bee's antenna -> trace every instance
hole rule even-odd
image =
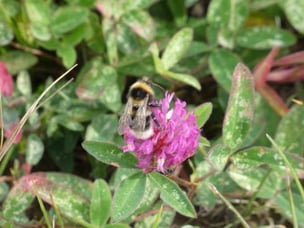
[[[164,93],[165,93],[165,89],[160,85],[151,81],[147,76],[145,76],[141,79],[144,81],[151,85],[152,85],[158,88]]]
[[[165,89],[163,87],[156,83],[152,82],[150,82],[153,86],[157,87],[161,90],[163,91],[161,92],[165,92]]]

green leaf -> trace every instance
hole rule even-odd
[[[235,37],[234,32],[230,30],[227,28],[222,28],[218,31],[217,36],[217,38],[219,45],[225,48],[229,49],[233,49],[235,45]]]
[[[220,29],[221,29],[219,25],[213,24],[211,24],[207,26],[206,31],[206,36],[208,43],[211,47],[216,47],[219,43],[218,39],[219,39],[218,35],[220,31]]]
[[[8,44],[13,40],[14,36],[13,30],[9,27],[7,23],[6,23],[0,19],[0,46],[4,46]]]
[[[0,201],[3,202],[7,195],[9,191],[9,187],[7,183],[5,182],[0,182]]]
[[[139,47],[140,48],[138,40],[136,36],[132,30],[126,25],[122,23],[117,25],[117,41],[118,49],[125,54],[127,54],[128,59],[131,60],[129,59],[133,60],[130,56],[129,54],[132,54],[136,49],[137,51]],[[120,62],[121,64],[121,60],[120,58]]]
[[[78,77],[78,81],[77,82],[78,86],[76,90],[77,95],[82,99],[89,100],[100,100],[105,106],[111,110],[116,112],[120,109],[121,105],[121,93],[116,82],[117,76],[116,70],[112,66],[103,65],[100,58],[94,58],[85,65],[82,69]]]
[[[72,131],[83,131],[84,127],[77,121],[71,118],[71,116],[66,114],[62,114],[55,116],[52,120],[63,126],[68,129]]]
[[[64,66],[68,68],[70,67],[76,62],[77,54],[73,46],[68,45],[64,44],[62,44],[62,45],[57,51],[58,56],[62,58]]]
[[[122,19],[121,17],[122,22],[130,27],[134,33],[135,33],[147,41],[151,41],[154,38],[155,34],[155,27],[153,19],[147,12],[140,10],[134,10],[127,13],[123,14]]]
[[[97,0],[66,0],[69,4],[73,5],[77,5],[90,8],[94,7],[95,1]]]
[[[27,97],[29,97],[32,93],[32,89],[30,76],[28,72],[29,71],[22,71],[18,74],[16,84],[18,89],[21,93],[23,95]]]
[[[283,118],[279,124],[274,140],[275,140],[282,151],[287,152],[294,153],[299,155],[303,155],[304,149],[304,143],[303,139],[304,131],[304,107],[299,105],[295,105]]]
[[[281,1],[281,6],[283,11],[284,9],[287,18],[288,20],[297,31],[303,34],[304,34],[304,13],[303,15],[304,7],[304,1],[293,0],[289,0],[287,1]]]
[[[37,43],[40,44],[38,45],[48,50],[54,51],[55,50],[59,49],[62,45],[62,44],[59,40],[51,39],[53,40],[43,41],[39,41],[38,39]]]
[[[73,30],[74,29],[85,21],[88,17],[88,10],[84,8],[72,6],[66,6],[62,7],[59,7],[56,11],[52,17],[51,25],[51,29],[54,34],[54,35],[58,36]]]
[[[103,227],[108,228],[130,228],[130,226],[126,224],[114,223],[116,224],[107,224]]]
[[[233,163],[237,168],[242,169],[247,169],[251,168],[265,164],[272,166],[280,166],[284,165],[284,162],[274,149],[266,147],[256,146],[257,147],[252,147],[238,152],[230,158]]]
[[[112,84],[112,85],[105,88],[103,96],[100,97],[100,100],[108,109],[114,111],[112,112],[117,112],[120,110],[121,106],[121,92],[120,90],[117,82],[116,82]]]
[[[37,165],[41,159],[43,155],[44,151],[44,145],[41,139],[35,134],[30,134],[27,139],[26,144],[26,152],[25,150],[26,156],[26,162],[31,165]]]
[[[199,127],[199,128],[203,127],[206,122],[209,118],[212,112],[212,104],[211,102],[207,102],[200,105],[195,108],[195,113],[194,111],[196,118],[197,116],[197,123]]]
[[[111,197],[111,192],[108,185],[107,184],[104,180],[100,179],[96,180],[95,181],[93,187],[90,208],[90,222],[95,225],[99,227],[101,227],[106,224],[107,221],[110,215],[111,209],[111,202],[112,204]]]
[[[151,75],[155,74],[155,69],[153,63],[153,59],[150,54],[151,50],[150,49],[150,53],[145,49],[147,48],[141,48],[127,55],[122,58],[117,66],[117,71],[121,74],[128,75],[132,75],[136,76],[141,77],[144,75]]]
[[[231,52],[227,50],[221,49],[219,49],[212,52],[209,58],[209,64],[211,72],[216,81],[228,92],[230,91],[232,77],[235,66],[240,62],[240,58],[238,56]]]
[[[152,4],[156,2],[156,0],[127,0],[122,3],[124,11],[125,12],[127,12],[133,10],[143,9],[147,8],[152,5]]]
[[[96,0],[96,1],[95,5],[97,9],[99,9],[100,13],[101,11],[104,17],[102,18],[105,19],[111,19],[116,20],[118,21],[119,19],[125,11],[125,9],[123,6],[122,2],[119,1],[100,0]],[[123,2],[124,4],[125,2],[125,1]]]
[[[216,24],[224,26],[228,24],[230,13],[229,7],[230,9],[230,3],[229,1],[221,0],[214,0],[210,2],[207,13],[207,19],[210,24]]]
[[[27,0],[25,3],[26,10],[27,12],[27,16],[29,17],[31,24],[30,24],[32,32],[34,37],[41,40],[48,40],[51,38],[51,34],[49,29],[50,21],[50,8],[48,4],[44,1]]]
[[[89,26],[92,26],[88,23],[82,23],[82,24],[78,26],[72,31],[67,34],[63,37],[63,42],[70,45],[71,46],[75,46],[80,43],[83,39],[87,38],[90,34],[90,30]]]
[[[146,175],[145,175],[141,173],[138,173],[133,175],[122,181],[120,185],[116,191],[114,197],[114,202],[113,207],[112,218],[113,222],[116,222],[125,218],[126,218],[132,214],[139,206],[142,201],[145,192],[146,182]]]
[[[6,12],[7,16],[11,17],[15,17],[20,11],[20,2],[17,0],[13,0],[9,1],[1,0],[0,2],[1,2],[5,9],[5,14]],[[0,16],[0,18],[4,16],[2,13]]]
[[[277,170],[278,171],[285,172],[286,168],[286,164],[283,159],[279,155],[275,149],[267,147],[259,146],[256,146],[240,151],[237,153],[230,157],[230,159],[234,165],[235,166],[239,169],[247,169],[252,168],[263,165],[267,165]],[[293,157],[288,155],[288,159],[295,169],[301,169],[299,162]]]
[[[94,58],[86,63],[79,74],[77,80],[77,84],[78,84],[76,92],[78,96],[82,99],[89,100],[96,100],[100,98],[104,94],[104,90],[111,85],[114,84],[117,78],[117,74],[114,68],[110,66],[104,65],[102,64],[102,60],[99,58]]]
[[[106,45],[107,49],[107,54],[108,60],[111,65],[116,64],[118,61],[117,41],[117,38],[115,32],[115,22],[112,20],[106,17],[105,17],[102,22],[102,29],[105,40]]]
[[[254,114],[254,87],[253,76],[249,69],[243,64],[239,63],[235,68],[233,76],[231,92],[230,93],[227,110],[226,110],[224,122],[223,127],[223,140],[224,144],[232,149],[236,149],[241,146],[250,129],[252,125]]]
[[[31,202],[33,193],[39,196],[44,201],[51,205],[55,205],[63,215],[69,218],[70,220],[80,224],[87,224],[89,217],[89,200],[86,196],[87,192],[90,192],[90,182],[78,177],[66,174],[58,173],[32,173],[32,174],[24,176],[16,183],[8,198],[10,202],[10,207],[6,207],[6,216],[11,215],[13,209],[17,210],[13,214],[22,210],[29,206],[29,202]],[[21,208],[13,208],[12,201],[15,198],[15,207],[19,206]],[[74,185],[71,185],[71,179],[73,179]],[[18,201],[22,204],[23,205],[19,205]],[[78,188],[81,184],[82,188]]]
[[[282,191],[284,192],[280,192],[280,194],[277,194],[274,200],[274,207],[285,216],[291,220],[293,215],[290,209],[291,204],[289,195],[288,195],[287,191]],[[293,190],[292,195],[294,203],[295,211],[295,215],[297,218],[298,224],[300,224],[301,225],[297,227],[301,227],[304,222],[304,214],[303,199],[300,194],[295,193]],[[294,223],[294,227],[296,227]]]
[[[255,11],[261,10],[269,7],[273,5],[278,4],[283,1],[279,0],[267,0],[269,1],[261,0],[254,0],[250,2],[250,10]]]
[[[204,42],[198,41],[192,41],[191,46],[190,46],[188,51],[185,56],[185,58],[193,57],[197,57],[201,55],[202,54],[210,53],[213,48],[208,44]]]
[[[98,160],[110,165],[121,166],[119,167],[130,168],[135,168],[136,162],[137,164],[137,159],[130,153],[123,153],[121,149],[114,145],[109,143],[101,142],[86,141],[82,143],[83,148],[90,154]]]
[[[113,141],[114,137],[117,133],[117,124],[118,126],[117,116],[112,114],[107,114],[101,113],[99,114],[94,116],[91,122],[87,127],[86,129],[85,140],[92,141]]]
[[[271,171],[260,168],[254,168],[256,169],[242,170],[234,170],[229,171],[229,176],[241,187],[247,191],[252,192],[259,190],[257,196],[263,198],[267,199],[271,198],[275,195],[277,191],[281,190],[282,184],[283,179],[275,172],[269,173]],[[267,177],[266,181],[264,181],[262,186],[260,186],[262,181],[265,177],[266,175]]]
[[[201,86],[198,80],[194,77],[193,76],[181,73],[176,73],[169,71],[166,70],[161,73],[161,74],[173,79],[184,83],[192,86],[198,90],[201,90]]]
[[[227,147],[227,146],[219,144],[218,144],[211,148],[211,149],[209,153],[209,159],[212,163],[216,169],[220,171],[224,169],[227,163],[229,158],[234,152],[234,151]]]
[[[242,27],[246,20],[248,15],[248,2],[243,0],[229,0],[231,1],[223,0],[212,0],[208,8],[207,17],[209,23],[211,24],[220,25],[218,26],[227,28],[232,31],[235,31]]]
[[[37,57],[27,52],[17,51],[10,51],[0,56],[0,61],[4,61],[5,62],[9,72],[12,74],[15,74],[23,70],[25,70],[31,67],[36,64],[38,60]]]
[[[158,73],[160,73],[165,71],[165,68],[163,63],[159,57],[159,50],[157,44],[155,42],[150,45],[149,50],[151,52],[153,59],[157,74]]]
[[[67,186],[72,186],[74,192],[84,197],[84,198],[91,199],[91,191],[92,183],[89,181],[85,179],[75,175],[65,173],[53,172],[49,172],[45,173],[37,173],[38,175],[42,175],[46,174],[49,181],[60,183]]]
[[[20,216],[24,213],[26,209],[30,206],[34,199],[34,197],[30,191],[24,191],[23,187],[21,185],[19,180],[10,191],[3,203],[2,208],[2,214],[5,219],[9,220],[18,221]]]
[[[167,46],[161,58],[161,60],[164,66],[164,69],[168,70],[174,66],[186,53],[190,46],[193,39],[193,30],[190,28],[184,28],[178,32],[172,37]]]
[[[185,3],[183,0],[168,0],[167,2],[169,6],[171,12],[174,18],[175,23],[177,27],[181,27],[181,26],[185,25],[187,18]]]
[[[280,29],[275,27],[269,27],[263,26],[265,27],[255,27],[247,28],[239,32],[237,37],[236,38],[236,44],[241,47],[256,49],[269,49],[275,46],[282,47],[287,47],[293,45],[296,41],[296,40],[295,36],[291,33],[285,30]]]
[[[174,209],[178,212],[188,217],[192,217],[192,218],[196,217],[196,213],[194,208],[184,192],[181,190],[177,184],[163,175],[159,173],[153,172],[148,175],[150,181],[152,181],[157,187],[160,191],[160,196],[163,201]]]
[[[249,5],[248,1],[240,0],[233,0],[231,1],[230,2],[231,6],[230,7],[230,16],[229,21],[228,28],[233,31],[239,30],[245,23],[248,17],[249,13]]]
[[[210,209],[214,208],[218,198],[211,191],[207,191],[208,187],[207,187],[209,183],[215,185],[220,192],[224,194],[234,192],[239,192],[241,189],[230,177],[226,172],[219,172],[213,173],[214,168],[211,163],[205,160],[197,164],[195,168],[194,172],[191,176],[191,180],[196,180],[194,179],[200,178],[206,175],[206,179],[198,183],[196,194],[196,200],[194,201],[195,205]],[[212,175],[209,174],[212,173]]]
[[[144,213],[149,210],[150,210],[155,207],[155,202],[158,200],[159,196],[159,191],[152,182],[148,181],[146,184],[145,192],[143,198],[142,202],[139,207],[133,214],[133,215],[137,215],[143,213]]]
[[[117,189],[121,182],[125,179],[137,173],[141,172],[142,171],[138,169],[126,168],[122,168],[120,167],[116,169],[115,174],[111,176],[110,185],[111,189]]]
[[[269,141],[265,136],[267,134],[274,136],[278,126],[281,118],[265,100],[261,95],[257,94],[256,93],[255,100],[255,113],[253,125],[248,134],[244,142],[244,146],[252,145],[269,146],[272,144]]]

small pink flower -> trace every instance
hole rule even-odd
[[[9,125],[5,128],[4,133],[5,137],[8,138],[9,138],[16,128],[18,124],[16,123],[14,123]],[[22,134],[22,130],[20,130],[15,137],[13,141],[14,144],[16,144],[21,140]]]
[[[11,75],[9,73],[4,62],[0,62],[0,93],[4,96],[10,96],[13,92],[13,79]]]
[[[193,113],[189,113],[185,108],[187,103],[177,99],[174,102],[173,108],[170,111],[170,104],[175,94],[170,94],[166,93],[165,98],[158,102],[159,107],[151,109],[159,125],[153,124],[154,133],[149,139],[139,139],[135,137],[128,128],[125,131],[124,137],[126,144],[123,148],[123,152],[130,151],[134,151],[139,161],[137,165],[140,168],[146,173],[154,171],[159,171],[164,173],[180,164],[188,158],[194,155],[199,143],[200,134],[200,130],[197,125],[196,118]]]

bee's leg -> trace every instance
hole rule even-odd
[[[153,113],[152,112],[151,117],[153,121],[157,126],[159,128],[160,128],[160,124]]]
[[[161,107],[161,105],[160,104],[152,103],[147,104],[150,106],[148,107],[155,108]]]

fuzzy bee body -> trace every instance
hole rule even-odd
[[[153,131],[152,120],[153,118],[151,108],[151,103],[154,99],[154,91],[151,86],[150,82],[145,78],[138,81],[133,84],[130,88],[127,95],[127,102],[123,113],[119,121],[118,132],[120,135],[124,134],[125,129],[129,128],[135,137],[141,139],[146,139],[153,135]]]

